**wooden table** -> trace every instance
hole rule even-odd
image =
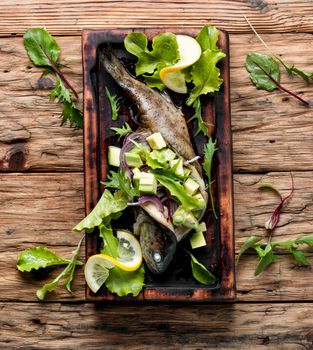
[[[244,67],[245,56],[250,50],[264,50],[243,19],[245,13],[267,43],[288,62],[294,63],[307,70],[313,70],[312,56],[313,6],[312,1],[270,0],[213,1],[203,0],[114,1],[34,0],[1,0],[0,15],[0,143],[1,238],[0,245],[0,349],[7,349],[121,349],[190,349],[215,348],[262,349],[313,349],[313,281],[311,268],[296,268],[288,255],[283,257],[258,278],[253,275],[257,257],[249,255],[243,258],[237,269],[237,303],[215,305],[205,304],[155,304],[109,303],[95,304],[84,302],[84,283],[81,269],[74,284],[75,296],[70,296],[61,288],[48,296],[46,304],[38,302],[34,291],[45,282],[17,272],[15,265],[18,252],[33,245],[48,246],[68,257],[79,237],[70,230],[84,215],[82,131],[60,126],[60,107],[48,101],[48,91],[37,86],[41,71],[30,63],[22,45],[22,35],[28,27],[44,26],[57,37],[62,49],[63,62],[72,68],[64,70],[82,97],[81,28],[202,26],[206,21],[230,32],[233,148],[236,232],[236,251],[247,237],[253,234],[264,235],[264,223],[277,203],[275,196],[257,189],[261,182],[272,182],[284,193],[288,193],[291,186],[290,171],[295,179],[295,193],[281,219],[279,227],[275,232],[275,239],[287,239],[305,234],[312,234],[313,204],[312,154],[313,150],[313,118],[312,111],[280,91],[269,93],[257,90],[250,82]],[[286,86],[308,100],[313,100],[313,88],[298,79],[290,79],[283,73],[282,80]]]

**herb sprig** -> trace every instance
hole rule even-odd
[[[115,121],[118,119],[118,115],[120,108],[120,103],[121,97],[117,97],[117,95],[112,95],[107,87],[105,87],[105,92],[111,107],[111,118],[114,122]]]
[[[115,127],[111,127],[110,129],[114,131],[119,136],[118,140],[120,140],[120,138],[125,136],[132,132],[132,130],[130,126],[126,121],[125,124],[120,127],[121,128]]]
[[[82,113],[75,103],[78,98],[78,95],[74,88],[61,71],[60,67],[65,66],[60,63],[59,58],[61,50],[53,35],[52,37],[47,30],[43,28],[33,28],[26,31],[23,38],[24,46],[30,59],[34,65],[45,68],[44,69],[43,75],[50,74],[54,75],[56,79],[55,82],[55,87],[52,91],[50,97],[51,100],[56,100],[64,106],[61,114],[62,125],[67,122],[72,126],[82,128],[83,124]]]

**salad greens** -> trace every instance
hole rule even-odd
[[[202,52],[200,58],[190,67],[185,68],[184,70],[175,72],[178,76],[175,78],[185,80],[190,86],[186,103],[189,106],[193,106],[195,110],[195,115],[191,118],[198,120],[198,127],[196,135],[201,131],[208,137],[208,129],[203,120],[201,114],[201,109],[199,96],[218,91],[223,81],[220,77],[220,71],[216,64],[226,55],[218,48],[217,43],[219,32],[214,26],[205,25],[200,31],[196,39],[200,45]],[[136,76],[143,76],[147,85],[160,90],[164,90],[165,86],[161,80],[159,74],[162,68],[171,66],[179,60],[179,55],[177,43],[175,35],[171,33],[164,33],[157,36],[152,40],[152,52],[148,48],[148,40],[145,34],[134,32],[126,36],[124,43],[126,50],[136,56],[138,60],[136,64]]]
[[[109,101],[111,108],[111,118],[114,122],[115,121],[118,119],[118,115],[120,107],[120,103],[121,97],[117,97],[116,95],[112,95],[107,87],[105,89],[106,95]]]
[[[128,200],[128,201],[132,200],[134,196],[139,196],[139,192],[138,189],[134,188],[131,181],[130,177],[125,176],[124,172],[120,171],[118,172],[112,171],[111,170],[109,176],[108,174],[108,179],[109,181],[104,182],[100,182],[107,188],[113,188],[121,191]]]
[[[210,136],[207,124],[204,121],[202,117],[201,110],[201,104],[200,97],[196,98],[192,105],[194,109],[194,115],[190,118],[190,122],[192,120],[197,120],[197,128],[195,132],[194,131],[194,136],[196,136],[201,132],[203,132],[204,135],[208,137],[210,137]]]
[[[216,277],[209,271],[208,271],[206,267],[202,264],[190,253],[189,254],[191,258],[191,266],[193,275],[196,280],[202,284],[207,285],[214,285],[217,281]]]
[[[125,296],[131,294],[136,297],[142,289],[144,285],[144,280],[145,272],[143,263],[138,270],[131,272],[127,272],[122,270],[116,266],[109,270],[109,277],[106,279],[105,284],[107,288],[110,292],[115,293],[119,296]],[[113,257],[114,258],[120,258],[119,249],[119,244],[118,239],[114,236],[112,228],[108,220],[104,220],[104,222],[99,227],[99,234],[103,241],[103,245],[100,252]]]
[[[128,123],[126,121],[125,124],[121,127],[120,128],[116,127],[111,127],[110,129],[114,131],[119,137],[118,140],[120,140],[120,138],[125,136],[132,132],[132,130]]]
[[[50,98],[52,100],[56,100],[64,106],[61,114],[62,125],[67,122],[71,125],[82,129],[83,125],[82,113],[77,106],[75,100],[78,100],[78,94],[70,83],[65,77],[59,68],[63,67],[59,60],[60,53],[61,51],[59,46],[55,39],[50,35],[46,29],[42,28],[33,28],[26,31],[23,38],[24,46],[31,61],[37,66],[42,67],[45,69],[42,75],[51,74],[55,76],[55,87],[51,93]]]
[[[210,137],[208,142],[204,147],[204,160],[203,167],[207,176],[208,182],[208,190],[211,203],[211,205],[214,217],[217,219],[217,214],[215,208],[213,195],[212,188],[214,181],[212,181],[212,169],[213,159],[214,155],[217,150],[216,146],[216,142],[217,141],[213,142],[211,137]]]

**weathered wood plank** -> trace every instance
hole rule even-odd
[[[1,300],[36,301],[35,291],[46,281],[27,274],[20,274],[15,267],[17,254],[24,249],[34,245],[50,247],[63,256],[69,257],[80,236],[69,231],[84,215],[83,186],[83,173],[65,174],[2,174],[0,179],[1,233],[0,249],[1,253],[0,268]],[[294,300],[312,300],[313,288],[311,268],[296,268],[289,257],[283,256],[266,272],[257,278],[253,275],[258,259],[254,256],[244,256],[239,264],[237,274],[237,300],[247,301]],[[236,175],[234,184],[235,196],[235,220],[236,251],[249,235],[266,235],[262,226],[278,202],[273,193],[257,190],[260,183],[274,183],[285,195],[289,191],[291,184],[290,173],[270,173],[266,176],[243,174]],[[313,209],[312,205],[313,191],[313,180],[310,172],[294,172],[295,194],[282,214],[280,226],[275,232],[274,239],[284,240],[304,234],[312,234],[312,225]],[[56,293],[49,295],[48,300],[84,300],[84,283],[81,269],[75,285],[75,298],[70,297],[61,287]],[[309,258],[313,264],[313,258],[311,253]],[[55,274],[51,273],[50,278]]]
[[[0,38],[0,72],[1,76],[0,93],[4,98],[0,102],[0,171],[7,171],[79,171],[83,171],[82,131],[59,126],[60,107],[48,100],[48,90],[38,89],[38,80],[41,74],[41,70],[32,66],[27,57],[20,38]],[[261,45],[253,35],[231,35],[231,80],[234,171],[257,172],[295,170],[313,170],[311,158],[313,147],[311,110],[300,105],[297,101],[280,91],[269,93],[257,90],[250,82],[244,67],[245,56],[249,51],[262,49]],[[290,63],[294,63],[306,70],[312,70],[310,49],[313,43],[312,35],[305,34],[292,34],[278,35],[264,35],[264,39]],[[81,62],[80,54],[81,49],[79,37],[59,38],[65,62],[73,69],[66,72],[82,97]],[[290,80],[284,73],[282,80],[290,90],[300,93],[303,98],[313,100],[313,88],[296,78]]]
[[[290,304],[281,303],[273,305],[265,304],[188,305],[175,304],[154,306],[148,305],[142,305],[139,310],[137,305],[131,304],[119,306],[112,304],[77,304],[71,305],[56,303],[46,304],[30,303],[26,304],[16,303],[1,303],[0,324],[1,331],[0,346],[5,349],[41,349],[45,348],[50,349],[66,350],[82,348],[87,349],[160,349],[242,349],[246,350],[277,349],[291,350],[310,349],[312,344],[313,305],[304,303]]]
[[[257,0],[213,1],[197,0],[178,0],[169,2],[165,0],[153,1],[104,1],[100,2],[89,0],[83,2],[59,0],[55,1],[26,0],[22,2],[5,0],[1,4],[0,23],[1,21],[0,35],[22,35],[28,27],[47,27],[53,34],[68,35],[80,35],[82,28],[89,28],[97,29],[123,27],[154,27],[199,26],[204,23],[209,22],[231,32],[238,33],[251,31],[242,17],[244,13],[252,20],[259,32],[312,32],[312,4],[310,0],[293,1]]]

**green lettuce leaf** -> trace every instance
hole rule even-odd
[[[187,194],[183,185],[181,185],[179,181],[176,181],[171,178],[167,176],[154,173],[156,178],[160,183],[162,185],[169,190],[170,194],[178,199],[184,208],[184,209],[189,210],[198,210],[203,209],[203,207],[199,201],[195,198]]]
[[[119,137],[118,140],[120,140],[120,138],[125,136],[132,132],[132,130],[128,123],[126,121],[125,124],[120,127],[121,128],[115,127],[111,127],[110,129],[114,131]]]
[[[105,190],[102,195],[100,199],[94,209],[78,224],[72,229],[79,232],[83,230],[87,232],[92,232],[95,227],[100,225],[103,219],[113,214],[117,214],[124,210],[127,206],[128,200],[127,196],[121,191],[118,191],[113,194],[108,190]]]
[[[63,265],[67,265],[70,261],[62,258],[52,251],[45,247],[33,247],[25,250],[19,254],[17,262],[17,267],[19,271],[25,272],[29,272],[34,269],[37,270],[40,268],[45,268],[50,266]]]
[[[163,90],[164,86],[159,77],[159,73],[162,68],[173,65],[178,61],[179,57],[178,47],[176,37],[173,33],[162,33],[154,37],[152,41],[152,50],[150,51],[148,47],[148,40],[145,34],[136,32],[134,32],[127,35],[124,40],[124,44],[127,51],[135,55],[138,59],[136,66],[136,75],[144,75],[147,85]]]
[[[124,271],[117,267],[113,267],[113,268],[109,270],[109,277],[105,280],[105,285],[111,293],[115,293],[119,296],[125,296],[129,294],[136,296],[140,293],[144,285],[145,272],[143,263],[138,270],[130,272]],[[103,246],[101,250],[102,253],[109,255],[115,258],[119,258],[119,248],[118,239],[114,235],[109,220],[104,220],[103,224],[99,226],[100,237],[102,238],[103,242]]]
[[[219,32],[214,26],[205,25],[199,33],[196,39],[200,45],[202,50],[202,53],[198,61],[193,64],[190,73],[192,81],[194,86],[187,100],[187,105],[192,105],[199,96],[203,94],[212,93],[219,90],[223,81],[220,77],[220,70],[216,66],[221,59],[226,56],[218,47],[217,43]]]
[[[193,277],[199,282],[202,284],[207,285],[213,285],[215,284],[217,280],[215,276],[209,271],[208,271],[206,267],[202,264],[190,253],[189,252],[191,259],[191,265]]]

